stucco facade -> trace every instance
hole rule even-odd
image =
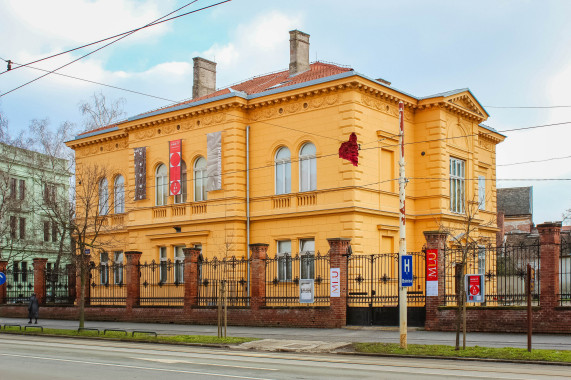
[[[407,245],[408,251],[420,251],[425,243],[423,232],[464,222],[466,209],[451,210],[450,158],[458,160],[465,170],[460,203],[483,201],[475,219],[480,235],[495,241],[496,187],[496,146],[505,137],[482,124],[489,116],[471,92],[466,89],[421,98],[409,95],[380,80],[373,80],[348,68],[317,62],[304,72],[291,74],[286,71],[256,78],[179,105],[136,116],[118,124],[80,135],[67,144],[76,151],[77,167],[95,164],[107,167],[110,200],[113,204],[114,180],[119,174],[125,178],[125,211],[115,214],[111,205],[108,217],[116,239],[109,251],[134,250],[143,252],[142,261],[159,260],[159,247],[166,247],[169,259],[174,259],[174,247],[200,245],[206,256],[247,256],[247,243],[268,243],[270,256],[277,253],[279,241],[290,241],[292,253],[298,252],[304,239],[314,241],[314,250],[327,253],[327,238],[350,238],[353,254],[398,251],[398,102],[404,102],[406,176],[409,180],[406,189]],[[169,161],[169,141],[182,139],[182,156],[187,168],[187,201],[178,204],[170,194],[164,206],[156,206],[156,169]],[[208,192],[206,200],[196,202],[194,166],[199,157],[207,158],[207,133],[222,134],[222,189]],[[134,200],[135,180],[134,148],[146,147],[146,199]],[[360,146],[358,167],[338,157],[340,144],[348,139],[355,132]],[[276,183],[277,167],[288,170],[289,190]],[[277,152],[286,146],[290,153],[289,168],[276,163]],[[314,185],[299,182],[308,170],[315,170]],[[315,153],[299,158],[308,142],[315,147]]]

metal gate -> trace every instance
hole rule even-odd
[[[398,326],[399,321],[398,304],[398,252],[390,254],[379,254],[357,255],[348,256],[348,274],[347,325],[367,325]],[[409,253],[413,258],[413,286],[408,289],[407,301],[408,305],[408,326],[424,326],[426,316],[425,303],[425,256],[424,252]]]

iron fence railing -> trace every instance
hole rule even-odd
[[[90,275],[90,305],[113,306],[125,306],[127,292],[125,280],[126,267],[122,264],[101,264],[97,265],[93,264],[89,267]]]
[[[444,250],[445,269],[444,274],[444,303],[449,306],[457,304],[457,294],[459,294],[459,281],[464,281],[465,274],[483,274],[485,285],[484,289],[485,301],[482,305],[469,303],[468,306],[521,306],[527,304],[526,288],[525,283],[528,263],[532,267],[532,299],[535,305],[539,304],[540,256],[539,245],[525,245],[494,247],[487,245],[462,248],[448,248]],[[462,258],[465,254],[466,258],[464,268],[462,268]]]
[[[558,296],[559,300],[561,306],[571,306],[571,241],[565,241],[561,243],[560,255],[559,270],[559,292]]]
[[[303,252],[294,256],[287,254],[281,254],[271,258],[267,257],[265,261],[266,273],[266,306],[328,306],[330,303],[330,256],[312,252]],[[300,303],[300,292],[299,287],[300,279],[314,279],[314,303]]]
[[[29,299],[34,292],[34,273],[33,266],[30,262],[24,261],[13,261],[8,266],[6,272],[6,302],[12,304],[23,304],[28,303]]]
[[[363,254],[348,256],[348,307],[398,307],[398,265],[399,253],[385,253],[381,254]],[[413,286],[408,288],[407,295],[407,303],[409,307],[421,307],[425,305],[425,257],[423,252],[410,252],[413,262]]]
[[[198,306],[217,306],[219,301],[221,282],[225,283],[225,291],[226,305],[229,307],[244,307],[249,306],[249,299],[247,283],[248,279],[249,261],[244,258],[235,258],[235,257],[219,259],[215,257],[211,259],[200,259],[198,265]]]
[[[150,263],[139,264],[140,279],[139,283],[140,289],[140,306],[183,306],[184,302],[184,261],[161,261],[157,263],[154,260]]]
[[[45,269],[45,278],[46,300],[47,303],[63,304],[73,304],[75,300],[75,289],[71,289],[69,283],[70,277],[75,277],[76,275],[74,267],[64,265],[56,266],[49,263]]]

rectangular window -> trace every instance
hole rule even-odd
[[[52,232],[52,242],[57,242],[58,237],[59,233],[58,232],[58,228],[57,223],[53,222],[52,222],[51,226]]]
[[[167,283],[168,277],[167,248],[165,247],[160,247],[160,253],[159,251],[160,259],[160,283]]]
[[[301,279],[314,279],[315,257],[315,244],[314,239],[301,239],[300,242],[300,264],[301,266],[300,271],[301,275]]]
[[[122,251],[115,251],[114,254],[114,267],[113,265],[114,271],[114,283],[117,284],[122,284],[123,280],[124,256]]]
[[[478,273],[481,274],[485,274],[486,264],[486,248],[483,246],[478,246]]]
[[[47,204],[55,202],[55,185],[46,183],[44,183],[44,203]]]
[[[108,260],[109,260],[107,252],[101,252],[100,255],[100,284],[103,285],[108,285],[109,283],[109,273]]]
[[[18,261],[14,261],[13,264],[13,280],[16,284],[19,280],[20,268],[19,266],[20,262]]]
[[[465,161],[456,158],[450,157],[450,208],[452,212],[459,213],[464,213],[465,211]]]
[[[485,178],[484,176],[479,176],[478,179],[478,191],[479,209],[481,210],[485,210],[486,197]]]
[[[28,280],[28,267],[27,262],[23,261],[21,263],[21,276],[22,282],[26,283]]]
[[[19,238],[22,240],[26,238],[26,219],[22,217],[20,217],[19,220],[20,224],[19,225]]]
[[[43,224],[43,233],[44,239],[43,237],[44,242],[49,242],[50,240],[50,222],[48,221],[44,221]]]
[[[176,246],[178,247],[174,247],[174,267],[175,271],[174,272],[174,279],[175,283],[179,284],[184,282],[184,255],[183,250],[184,246]]]
[[[15,178],[10,178],[10,192],[9,197],[13,199],[16,199],[17,197],[17,179]]]
[[[277,241],[277,261],[278,281],[292,281],[292,271],[291,248],[291,240],[286,240],[284,241]]]
[[[25,198],[25,190],[26,192],[25,180],[21,179],[19,181],[19,198],[20,200],[24,200]]]
[[[15,216],[10,216],[10,235],[12,239],[16,239],[17,237],[17,217]]]

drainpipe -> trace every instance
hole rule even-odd
[[[246,249],[248,262],[247,263],[247,282],[248,296],[250,296],[250,239],[250,181],[249,183],[250,175],[249,151],[250,129],[249,124],[246,128],[246,213],[247,245]]]

